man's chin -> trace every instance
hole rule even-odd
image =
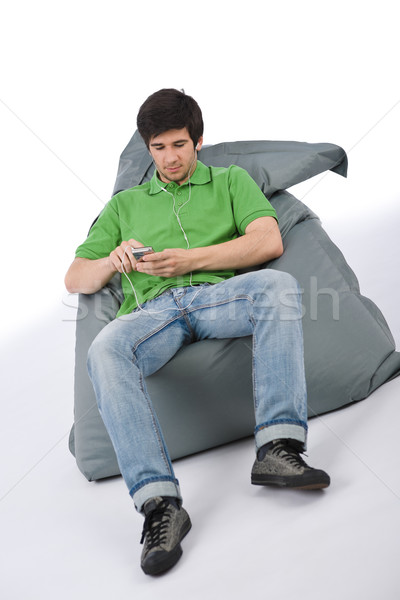
[[[183,173],[181,169],[180,169],[175,172],[162,172],[161,175],[161,179],[165,181],[164,182],[168,183],[169,182],[173,182],[179,184],[187,180],[187,174]]]

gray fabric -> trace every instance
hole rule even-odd
[[[379,308],[367,298],[361,295],[357,278],[346,262],[342,253],[332,242],[317,219],[311,219],[297,224],[285,237],[285,252],[279,259],[270,263],[267,267],[289,272],[298,280],[303,291],[303,304],[304,310],[303,323],[306,373],[308,396],[309,417],[321,414],[365,398],[384,382],[400,373],[400,353],[395,351],[395,343],[388,326]]]
[[[205,147],[198,153],[198,157],[205,165],[221,166],[238,165],[247,170],[268,198],[278,190],[283,190],[323,172],[330,170],[343,176],[347,175],[347,156],[343,149],[333,144],[323,143],[311,143],[287,141],[242,141],[238,142],[227,142]],[[136,131],[121,155],[113,196],[120,191],[140,184],[150,179],[154,170],[152,160],[140,135]]]
[[[274,193],[270,200],[277,211],[285,248],[285,254],[265,267],[289,272],[297,278],[303,290],[305,357],[310,416],[333,410],[366,397],[380,385],[400,373],[400,358],[387,325],[379,309],[368,299],[360,295],[357,279],[341,253],[324,231],[318,218],[310,209],[286,191]],[[161,424],[172,460],[253,434],[254,423],[251,371],[251,338],[230,340],[205,340],[184,348],[157,373],[147,379],[147,385]],[[87,350],[91,342],[104,325],[116,315],[121,297],[119,276],[115,276],[108,286],[95,295],[80,295],[77,327],[75,385],[75,421],[70,438],[70,449],[75,454],[78,466],[89,480],[98,479],[119,473],[114,451],[97,409],[94,395],[86,369]],[[204,149],[210,153],[200,159],[225,166],[234,163],[247,168],[263,188],[271,190],[289,180],[294,184],[315,174],[314,169],[331,168],[345,176],[347,162],[342,149],[324,143],[325,150],[316,158],[314,145],[300,144],[302,156],[298,163],[299,173],[294,173],[293,156],[300,147],[297,143],[277,142],[276,153],[272,152],[273,142],[237,142]],[[130,150],[129,159],[122,159],[117,182],[123,178],[129,187],[149,177],[148,155],[140,139]],[[133,155],[135,172],[132,176],[129,166]],[[284,154],[287,158],[289,175],[285,175]],[[265,153],[259,151],[265,143],[269,148]],[[307,161],[305,147],[309,147],[310,155]]]

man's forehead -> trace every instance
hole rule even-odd
[[[169,130],[151,138],[150,142],[150,146],[165,145],[188,141],[190,140],[190,136],[187,128]]]

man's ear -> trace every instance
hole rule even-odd
[[[200,151],[202,147],[203,143],[203,137],[202,135],[199,139],[195,148],[195,150]]]

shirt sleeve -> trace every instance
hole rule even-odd
[[[240,167],[232,165],[229,169],[229,183],[232,206],[235,220],[238,232],[243,235],[247,226],[258,217],[271,216],[278,220],[276,212],[259,187],[246,171]]]
[[[107,204],[91,228],[87,239],[76,249],[75,256],[78,257],[92,259],[104,258],[121,243],[121,232],[118,207],[118,199],[115,195]]]

